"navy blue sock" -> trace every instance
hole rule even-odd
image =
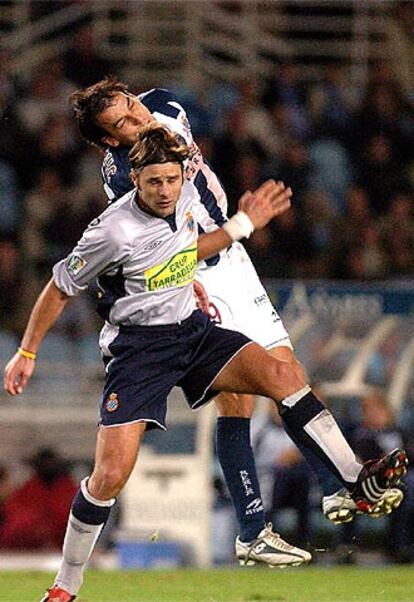
[[[86,499],[81,489],[79,489],[73,501],[71,510],[74,517],[86,524],[95,525],[100,525],[107,522],[111,510],[111,506],[97,506]]]
[[[219,417],[217,421],[216,440],[217,455],[234,505],[238,526],[240,539],[245,542],[252,541],[265,526],[265,517],[253,453],[250,441],[250,418]]]

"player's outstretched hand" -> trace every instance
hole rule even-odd
[[[254,226],[255,231],[263,228],[274,218],[288,210],[291,205],[292,190],[281,181],[267,180],[258,189],[253,192],[248,191],[239,199],[239,209],[247,214]]]
[[[22,393],[34,371],[35,365],[35,361],[21,356],[19,353],[16,353],[8,363],[5,368],[4,373],[4,388],[9,394],[14,395]]]

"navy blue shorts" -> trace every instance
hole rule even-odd
[[[215,393],[211,388],[211,384],[222,369],[242,348],[251,342],[246,336],[238,332],[218,327],[201,310],[197,310],[180,324],[156,326],[121,326],[119,334],[109,346],[114,358],[105,358],[107,371],[102,401],[100,409],[102,426],[112,426],[141,421],[148,422],[147,429],[158,427],[164,429],[167,407],[167,396],[175,385],[181,387],[191,408],[196,409],[214,397]]]

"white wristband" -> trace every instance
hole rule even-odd
[[[246,213],[242,211],[238,211],[237,213],[230,218],[227,222],[223,224],[223,228],[233,241],[237,241],[243,238],[249,238],[254,230],[254,226],[252,222]]]

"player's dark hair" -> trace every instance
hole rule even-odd
[[[128,86],[118,81],[116,77],[110,76],[82,90],[78,90],[71,95],[70,98],[81,135],[90,143],[105,149],[106,145],[101,139],[109,135],[97,122],[97,116],[110,105],[114,96],[119,93],[128,93]]]
[[[158,123],[150,123],[142,129],[138,135],[138,140],[129,152],[128,156],[131,166],[134,171],[138,171],[147,165],[171,162],[177,162],[182,164],[189,155],[189,148],[182,137],[172,132],[162,125]]]

